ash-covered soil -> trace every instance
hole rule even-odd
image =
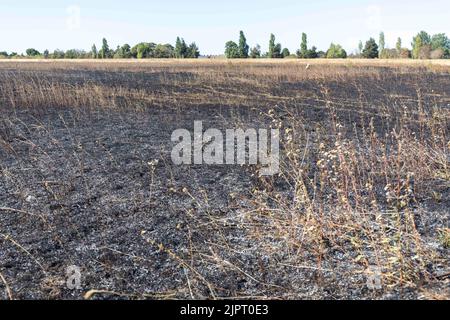
[[[276,279],[276,263],[261,253],[239,224],[239,211],[245,208],[245,199],[256,184],[248,168],[237,166],[174,166],[170,157],[172,131],[179,128],[193,129],[194,120],[203,119],[205,128],[213,127],[221,129],[236,126],[236,113],[240,114],[240,122],[257,127],[258,111],[210,108],[204,107],[186,113],[171,109],[153,109],[143,112],[99,112],[75,113],[71,109],[59,110],[37,115],[23,111],[10,116],[9,129],[10,149],[1,151],[0,216],[0,269],[16,299],[80,299],[91,289],[111,291],[95,296],[103,298],[212,298],[212,291],[218,297],[239,297],[243,295],[268,298],[296,290],[298,298],[343,298],[382,297],[386,298],[417,297],[417,292],[408,289],[379,296],[368,290],[363,275],[350,280],[345,274],[347,254],[335,251],[342,264],[338,266],[344,273],[333,275],[331,283],[319,284],[316,270],[282,270]],[[81,289],[67,289],[67,269],[72,265],[81,269]],[[432,230],[448,218],[448,199],[435,210],[439,215],[427,220]],[[228,260],[239,267],[222,270],[214,264],[214,255],[220,256],[219,266]],[[200,258],[204,255],[205,261],[191,261],[190,257]],[[280,247],[280,262],[287,257]]]
[[[146,112],[101,112],[75,115],[69,110],[60,110],[36,117],[26,112],[18,114],[9,134],[12,150],[2,150],[0,194],[1,212],[0,267],[4,276],[12,280],[9,284],[17,299],[52,298],[81,298],[86,289],[99,289],[134,295],[159,294],[171,297],[188,297],[185,268],[180,268],[179,261],[171,258],[157,246],[163,244],[177,252],[185,252],[193,245],[216,240],[221,234],[197,234],[197,224],[212,222],[202,214],[213,214],[217,220],[232,214],[230,194],[244,194],[251,186],[249,174],[241,166],[174,166],[170,156],[172,147],[171,136],[173,130],[180,128],[193,129],[194,120],[205,119],[204,127],[222,128],[231,112],[210,108],[200,108],[185,114],[169,109],[153,109]],[[69,265],[81,267],[83,290],[66,290],[66,269]],[[231,291],[239,289],[240,281],[230,281],[223,286]],[[207,195],[211,202],[205,204],[209,208],[201,208],[195,197],[202,199]],[[190,216],[188,212],[195,209],[195,216]],[[227,279],[216,279],[223,283]]]

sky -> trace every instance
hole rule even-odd
[[[127,43],[131,45],[141,42],[174,43],[177,36],[181,36],[188,42],[196,42],[203,54],[223,54],[224,44],[230,40],[238,41],[240,29],[245,32],[249,45],[261,44],[263,51],[267,50],[270,33],[274,33],[281,44],[294,52],[300,47],[301,32],[307,33],[309,46],[315,45],[321,50],[326,50],[332,42],[341,44],[349,53],[357,49],[359,40],[366,41],[370,36],[378,40],[380,31],[385,31],[387,47],[394,47],[398,37],[402,37],[404,46],[409,47],[413,36],[421,30],[425,30],[431,34],[443,32],[450,36],[450,0],[444,0],[281,0],[224,0],[220,1],[206,0],[119,0],[0,0],[0,51],[23,53],[28,48],[34,48],[40,51],[59,49],[65,50],[75,48],[89,50],[95,42],[99,48],[103,37],[107,38],[111,48]]]

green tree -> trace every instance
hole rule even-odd
[[[247,40],[245,36],[243,31],[240,31],[239,44],[239,57],[242,58],[248,58],[249,54],[249,47],[247,43]]]
[[[256,45],[256,46],[251,49],[250,53],[250,57],[254,59],[262,57],[261,56],[261,48],[259,44]]]
[[[136,58],[138,59],[142,59],[148,57],[149,49],[149,48],[148,44],[144,43],[141,43],[137,45],[136,50]]]
[[[284,58],[289,57],[291,55],[289,50],[288,48],[284,48],[281,53],[281,56]]]
[[[174,57],[175,52],[175,48],[172,45],[168,44],[157,44],[154,50],[154,58],[170,58]]]
[[[433,50],[440,49],[438,48],[446,49],[450,48],[450,41],[448,37],[447,37],[445,33],[440,33],[432,36],[431,41],[431,45]]]
[[[117,59],[127,59],[132,57],[131,49],[130,45],[126,44],[122,45],[124,46],[118,46],[114,55],[114,58]]]
[[[396,49],[399,54],[400,54],[400,53],[402,50],[402,40],[399,36],[396,43]]]
[[[267,53],[268,58],[282,58],[282,47],[280,43],[276,44],[276,39],[273,33],[272,35],[271,33],[270,38],[269,44],[269,48],[268,55]]]
[[[385,36],[384,32],[381,32],[379,38],[379,56],[377,57],[381,58],[382,57],[384,52],[383,52],[385,49]]]
[[[450,39],[447,37],[445,33],[440,33],[432,36],[431,41],[431,47],[433,51],[440,50],[442,50],[442,57],[445,58],[449,58],[450,56]]]
[[[112,53],[111,51],[112,58],[117,59],[122,59],[123,57],[120,45],[117,45],[116,50],[112,50]]]
[[[307,35],[306,33],[302,33],[302,39],[300,49],[297,53],[297,56],[300,58],[308,58],[308,50],[307,39]]]
[[[189,49],[184,39],[182,37],[181,42],[181,47],[180,49],[181,57],[187,58],[189,54],[188,49],[189,51]]]
[[[49,55],[49,50],[46,49],[43,54],[44,59],[48,59],[50,54]]]
[[[98,52],[97,48],[95,44],[93,44],[91,51],[91,56],[93,59],[97,59],[98,57]]]
[[[52,55],[54,59],[63,59],[65,58],[65,54],[64,51],[56,49],[53,53],[53,55]]]
[[[275,52],[276,42],[275,44],[276,39],[274,34],[271,34],[270,37],[269,46],[268,57],[270,58],[274,58],[275,56]]]
[[[88,57],[89,56],[86,52],[85,50],[76,49],[72,49],[74,57],[74,59],[84,59]]]
[[[195,42],[194,42],[190,44],[187,51],[187,57],[192,59],[196,59],[200,56],[200,52],[198,47]]]
[[[99,57],[102,59],[105,59],[110,57],[110,51],[108,43],[105,37],[104,39],[103,37],[102,42],[102,47],[99,53]]]
[[[183,51],[181,47],[182,47],[181,38],[179,37],[177,37],[175,45],[175,58],[183,58]]]
[[[358,46],[358,54],[361,55],[363,50],[363,43],[360,39]]]
[[[122,57],[128,59],[132,57],[131,50],[131,46],[129,44],[125,44],[120,48]]]
[[[186,58],[188,54],[188,48],[183,38],[177,37],[176,43],[175,46],[175,57],[178,58]]]
[[[296,53],[298,58],[309,59],[317,58],[318,56],[317,49],[314,45],[311,49],[308,49],[308,46],[307,37],[306,33],[302,33],[302,40],[300,48]]]
[[[33,48],[30,48],[26,50],[26,52],[27,56],[32,57],[40,56],[41,55],[40,52]]]
[[[65,52],[65,59],[77,59],[79,57],[78,53],[76,49],[70,49]]]
[[[143,43],[145,42],[135,45],[131,50],[131,55],[136,58],[139,59],[149,58],[153,56],[153,53],[155,45],[150,43]]]
[[[239,46],[233,41],[228,41],[225,46],[225,54],[226,58],[231,59],[235,59],[240,57]]]
[[[282,53],[282,45],[279,43],[277,43],[274,48],[273,54],[272,58],[283,58]]]
[[[307,58],[309,59],[313,59],[318,58],[317,48],[314,45],[311,49],[307,50]]]
[[[378,57],[379,55],[378,46],[375,40],[376,39],[370,38],[366,43],[362,53],[362,56],[367,59],[374,59]]]
[[[331,43],[330,47],[327,52],[326,54],[326,58],[330,58],[335,59],[340,58],[344,59],[347,58],[347,54],[345,50],[343,49],[341,45],[337,44]]]
[[[423,53],[429,49],[423,47],[431,46],[431,39],[430,35],[426,32],[425,31],[421,31],[413,38],[412,47],[412,56],[414,59],[425,58],[427,58],[424,56],[420,54]]]

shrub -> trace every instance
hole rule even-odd
[[[430,59],[431,55],[431,50],[432,52],[431,45],[425,45],[419,48],[417,59]]]
[[[334,44],[332,43],[326,54],[326,58],[347,58],[347,54],[345,50],[338,44]]]
[[[436,49],[432,51],[431,50],[430,57],[432,59],[443,59],[445,55],[445,51],[441,48],[437,48],[439,49]]]
[[[40,52],[33,48],[30,48],[26,50],[26,52],[27,56],[32,57],[40,56],[41,55]]]
[[[399,55],[401,59],[408,59],[412,57],[411,51],[409,49],[405,48],[401,48],[400,53]]]
[[[289,49],[287,48],[285,48],[283,49],[281,54],[283,58],[289,57],[291,55]]]
[[[380,54],[380,58],[385,59],[396,59],[400,57],[399,52],[398,53],[397,49],[384,49]]]
[[[260,45],[257,45],[251,49],[250,54],[250,58],[256,59],[254,58],[260,58],[261,56],[261,49]]]

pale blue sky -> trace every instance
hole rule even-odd
[[[357,48],[359,39],[365,40],[372,36],[378,39],[378,35],[381,30],[385,32],[388,46],[394,46],[398,36],[402,37],[404,45],[409,46],[413,35],[422,29],[432,33],[444,32],[450,35],[450,0],[313,0],[309,1],[297,0],[228,0],[224,1],[200,0],[174,0],[158,1],[130,0],[126,1],[102,0],[0,0],[0,50],[22,52],[31,47],[41,50],[80,48],[88,50],[94,42],[99,46],[103,37],[108,39],[111,47],[128,42],[131,46],[141,41],[173,44],[177,35],[184,37],[188,42],[196,41],[203,54],[222,54],[225,41],[232,40],[237,41],[239,30],[244,30],[250,45],[259,43],[266,51],[270,33],[274,33],[283,46],[295,51],[299,46],[302,31],[309,35],[309,45],[315,45],[324,51],[332,41],[341,44],[350,52]]]

